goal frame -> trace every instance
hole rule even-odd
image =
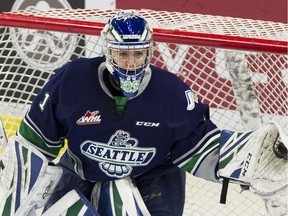
[[[286,54],[288,53],[288,42],[286,41],[273,40],[235,36],[211,34],[195,32],[189,32],[177,30],[170,30],[157,28],[153,28],[153,40],[157,42],[175,43],[179,43],[179,39],[181,40],[181,44],[200,46],[217,47],[217,48],[241,50]],[[0,26],[35,29],[49,31],[63,31],[65,28],[65,32],[69,33],[93,35],[100,35],[105,23],[77,20],[70,20],[58,18],[40,17],[36,19],[32,16],[17,14],[5,13],[1,12],[0,15]]]

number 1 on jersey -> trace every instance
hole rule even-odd
[[[44,98],[39,104],[39,106],[42,112],[44,111],[44,108],[49,98],[49,94],[47,91],[44,96]]]

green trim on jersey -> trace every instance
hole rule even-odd
[[[203,150],[204,151],[200,150],[200,153],[197,153],[192,156],[191,160],[184,165],[180,168],[190,173],[191,173],[192,169],[193,171],[194,166],[198,164],[199,162],[199,161],[203,160],[203,156],[208,155],[210,152],[211,154],[211,149],[212,149],[216,146],[218,146],[220,142],[219,138],[217,138],[210,142],[209,145]]]
[[[58,154],[61,148],[62,147],[58,147],[52,148],[47,146],[45,142],[30,126],[25,123],[23,120],[19,127],[19,131],[20,135],[24,137],[27,140],[32,143],[39,148],[44,150],[44,151],[49,153],[57,157]]]
[[[236,152],[232,151],[231,150],[229,154],[227,153],[225,157],[223,158],[225,159],[221,158],[219,160],[219,165],[218,163],[219,169],[221,169],[225,168],[239,151],[243,148],[246,143],[247,142],[240,142],[237,147],[234,147],[238,149],[237,150]],[[230,146],[228,145],[233,146],[235,144],[235,140],[233,139],[228,142],[224,144],[228,146]],[[244,133],[237,133],[237,134],[236,138],[239,139],[239,137]]]
[[[123,96],[114,96],[114,99],[116,103],[117,110],[119,114],[122,114],[124,108],[128,101],[128,98]]]

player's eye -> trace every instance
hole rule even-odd
[[[144,56],[145,52],[146,51],[135,51],[134,56],[137,58],[142,58]]]
[[[122,52],[118,52],[118,55],[122,58],[130,57],[129,56],[129,52],[127,51],[120,51]]]

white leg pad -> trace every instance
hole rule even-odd
[[[121,179],[103,183],[99,183],[94,186],[92,193],[92,203],[95,208],[99,209],[99,213],[105,211],[106,215],[117,216],[151,216],[141,196],[137,187],[133,183],[130,178],[125,178]]]
[[[43,213],[42,216],[59,216],[59,215],[63,216],[67,216],[71,215],[71,212],[73,215],[82,216],[100,216],[90,202],[79,192],[75,190],[72,190],[69,192],[54,204],[50,206],[48,210]]]
[[[9,142],[3,153],[0,156],[0,161],[2,161],[2,165],[0,169],[0,214],[10,216],[27,215],[33,208],[35,209],[43,207],[53,191],[62,175],[62,168],[48,165],[48,162],[45,156],[32,146],[26,143],[26,141],[18,137],[13,137]]]

